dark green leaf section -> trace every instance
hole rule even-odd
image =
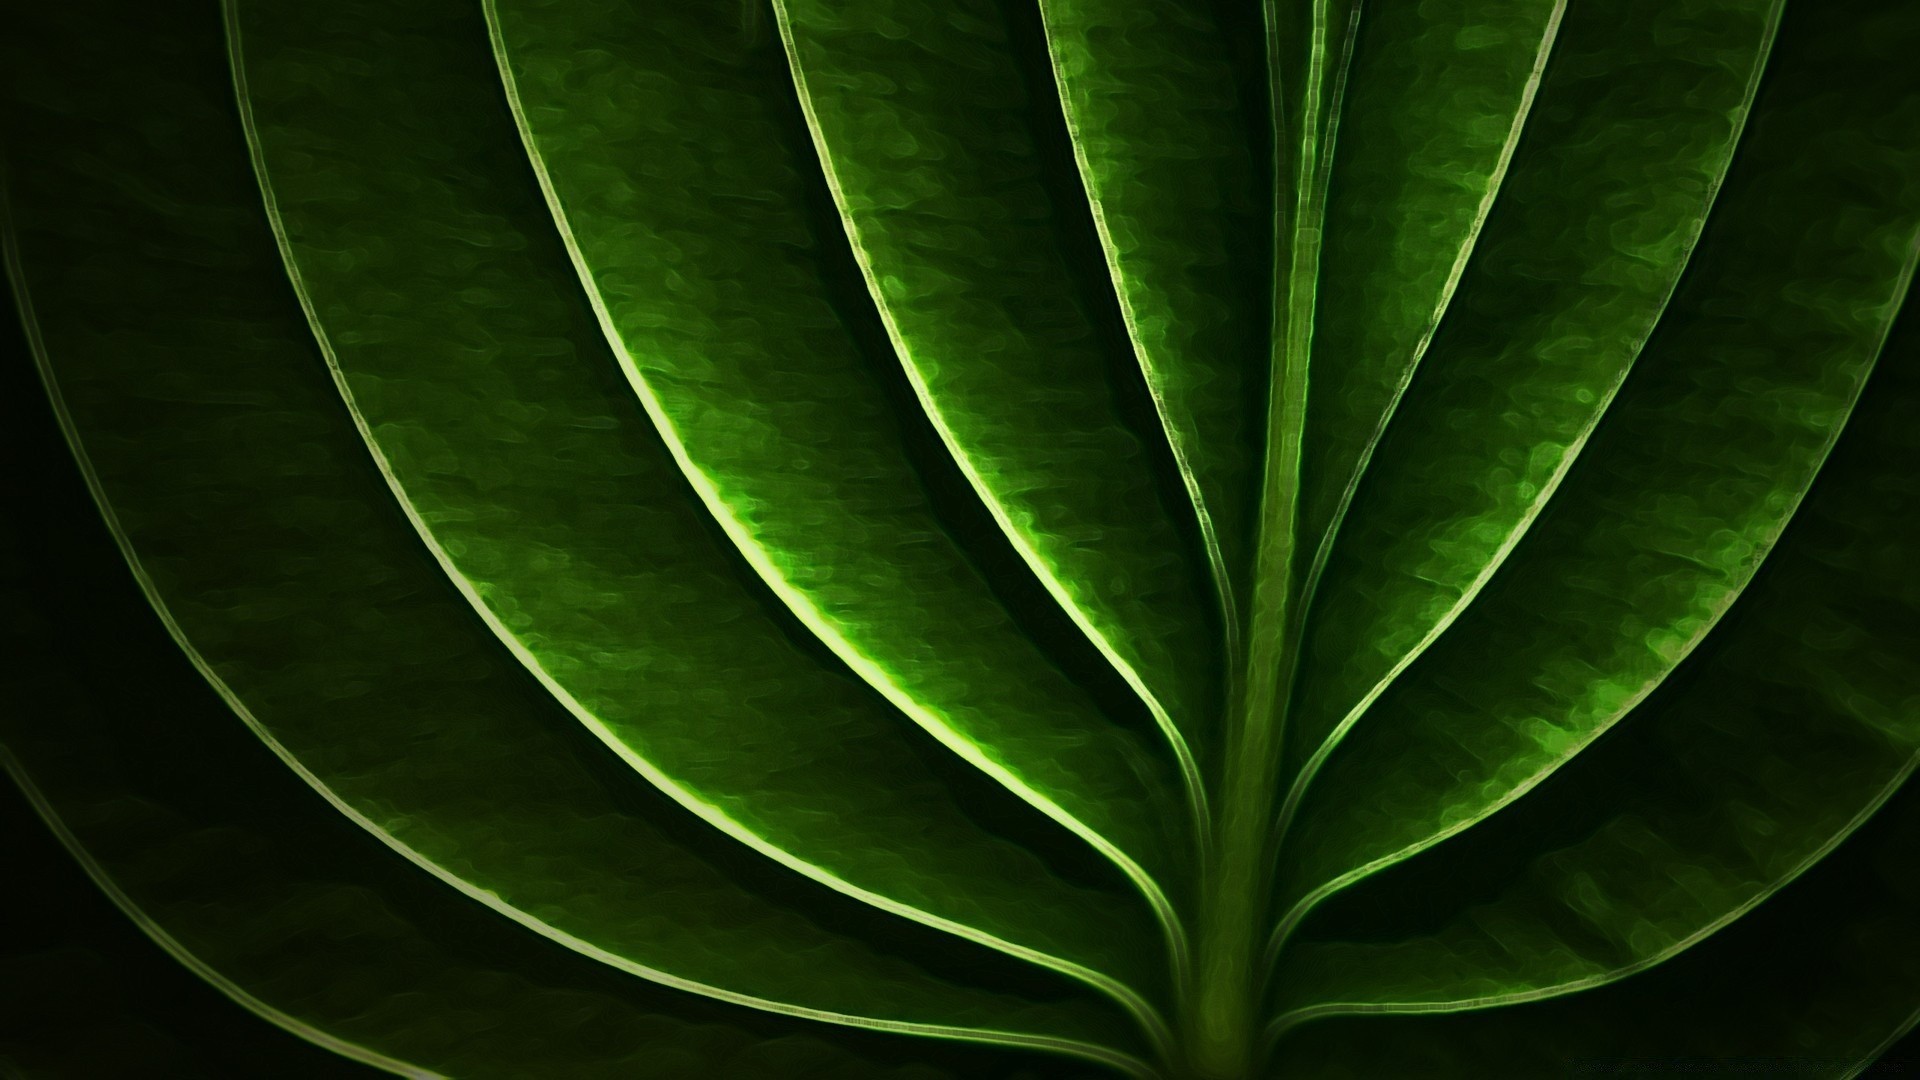
[[[283,769],[210,690],[157,620],[120,559],[66,447],[32,363],[0,364],[0,398],[14,405],[0,439],[6,458],[28,465],[30,478],[9,488],[9,512],[34,527],[0,530],[0,673],[9,704],[0,722],[0,757],[31,757],[42,792],[58,787],[70,821],[92,819],[85,807],[104,804],[154,806],[136,778],[181,774],[181,788],[213,800],[227,799],[257,821],[278,808],[258,797],[259,779],[236,785],[232,778],[251,762],[309,806],[310,818],[369,847],[377,845]],[[217,1080],[291,1075],[314,1080],[369,1080],[378,1070],[261,1020],[156,943],[88,876],[11,777],[0,780],[0,859],[13,886],[0,900],[0,1076],[38,1080],[86,1080],[116,1076],[159,1076]],[[0,334],[24,350],[25,340],[10,296],[0,304]],[[181,725],[164,723],[189,714],[208,718],[190,741],[174,737]],[[245,759],[239,762],[215,749],[221,737]],[[412,875],[401,860],[387,860],[399,881]]]
[[[1616,8],[1582,5],[1566,13],[1522,140],[1451,304],[1353,499],[1309,617],[1300,692],[1289,725],[1289,760],[1310,770],[1394,678],[1457,618],[1556,492],[1652,330],[1688,257],[1733,150],[1774,31],[1773,6],[1744,0],[1676,4],[1650,1]],[[1352,291],[1326,300],[1371,309],[1371,297]]]
[[[1630,979],[1576,995],[1499,1009],[1439,1015],[1330,1017],[1295,1027],[1277,1047],[1286,1072],[1328,1080],[1369,1080],[1392,1076],[1476,1080],[1491,1076],[1658,1075],[1788,1075],[1835,1079],[1855,1077],[1910,1025],[1920,994],[1920,931],[1911,915],[1920,902],[1920,788],[1910,784],[1814,872],[1790,886],[1740,922],[1667,964]]]
[[[1456,841],[1433,849],[1407,875],[1386,871],[1377,888],[1421,895],[1431,910],[1410,921],[1436,928],[1400,941],[1303,943],[1277,974],[1293,1021],[1323,1012],[1448,1010],[1543,997],[1617,979],[1672,956],[1740,916],[1823,857],[1895,792],[1920,762],[1920,725],[1909,680],[1911,658],[1920,653],[1920,582],[1908,555],[1920,535],[1920,482],[1909,465],[1920,453],[1920,436],[1909,420],[1920,399],[1911,363],[1920,342],[1920,324],[1911,323],[1768,565],[1705,646],[1610,739],[1574,759],[1524,802]],[[1472,865],[1454,888],[1433,884],[1440,866]]]
[[[1200,527],[1218,592],[1228,598],[1228,627],[1236,624],[1249,564],[1250,517],[1272,303],[1271,231],[1274,199],[1263,30],[1255,4],[1050,0],[1040,5],[1060,101],[1117,303]]]
[[[1712,629],[1771,550],[1844,426],[1911,280],[1920,215],[1920,107],[1882,108],[1870,126],[1842,123],[1879,102],[1911,98],[1912,77],[1891,62],[1842,70],[1840,57],[1872,52],[1866,25],[1814,17],[1791,28],[1801,40],[1778,62],[1690,275],[1663,315],[1662,325],[1546,513],[1494,582],[1334,752],[1305,802],[1287,864],[1290,906],[1455,833],[1523,794],[1641,701]]]
[[[1133,900],[1066,885],[1016,842],[980,828],[917,746],[924,738],[881,700],[801,647],[706,520],[603,344],[501,101],[482,15],[465,4],[236,10],[240,61],[266,190],[283,230],[296,283],[371,445],[411,515],[455,582],[502,638],[601,739],[689,810],[786,866],[886,909],[1097,981],[1118,996],[1154,977],[1151,959],[1116,943],[1153,938],[1151,916]],[[763,435],[770,425],[759,401],[821,416],[781,393],[711,379],[706,410],[725,410]],[[914,616],[931,616],[942,598],[895,584],[886,594]],[[935,674],[951,686],[988,676],[975,653],[972,672]],[[788,510],[806,504],[797,475],[781,487]],[[850,555],[885,553],[856,535],[838,539]],[[920,642],[934,668],[944,639]],[[687,310],[661,326],[700,325]],[[823,478],[814,495],[831,501],[835,486]],[[695,177],[682,190],[718,196]],[[779,386],[778,372],[763,372],[758,387]]]
[[[540,696],[438,575],[375,472],[285,286],[225,89],[217,24],[185,25],[114,44],[68,34],[73,52],[18,64],[8,144],[41,148],[9,159],[12,211],[21,236],[15,277],[45,333],[39,353],[118,536],[180,640],[247,721],[346,814],[476,903],[634,975],[736,1002],[858,1024],[913,1023],[960,1036],[1067,1041],[1112,1033],[1100,1013],[1066,999],[1037,1002],[940,978],[850,934],[846,911],[805,914],[812,888],[789,876],[747,882],[712,859],[713,833],[672,834],[630,806],[575,743],[577,729]],[[993,954],[974,950],[969,979],[999,980]]]
[[[1367,5],[1362,14],[1331,169],[1313,334],[1314,362],[1302,484],[1300,533],[1315,567],[1327,556],[1330,528],[1341,513],[1382,429],[1449,307],[1521,140],[1564,14],[1565,0],[1506,0],[1494,4],[1450,0],[1444,3]]]
[[[915,469],[900,414],[914,409],[844,241],[771,25],[700,13],[508,3],[494,6],[497,42],[532,154],[626,374],[708,509],[783,603],[844,662],[916,724],[1120,863],[1150,895],[1166,889],[1170,845],[1185,836],[1176,817],[1179,781],[1154,733],[1118,729],[1028,643],[948,536]]]
[[[10,1012],[0,1024],[0,1056],[37,1080],[94,1080],[103,1076],[364,1078],[377,1070],[352,1059],[382,1054],[389,1068],[476,1078],[537,1076],[563,1078],[850,1075],[925,1080],[946,1076],[1051,1076],[1072,1062],[829,1027],[689,997],[564,950],[431,881],[329,805],[242,725],[176,646],[121,561],[43,401],[38,416],[23,407],[9,431],[38,464],[36,483],[14,491],[13,506],[43,524],[32,534],[9,537],[4,602],[9,709],[0,727],[11,761],[74,849],[65,853],[20,794],[7,790],[4,805],[27,810],[8,822],[36,836],[9,838],[9,851],[56,850],[8,868],[34,896],[12,909],[48,920],[10,928],[37,951],[4,961]],[[199,1002],[224,992],[319,1043],[304,1054],[237,1004],[215,1013]],[[55,952],[50,946],[74,917],[114,922]],[[37,396],[36,375],[24,366],[6,374],[7,389]],[[154,963],[135,966],[116,944],[123,940],[152,952]],[[198,996],[181,991],[204,973],[211,981]],[[73,916],[48,909],[61,901],[78,909]],[[65,877],[91,897],[57,888]]]
[[[509,924],[477,925],[488,920],[449,895],[391,901],[394,874],[366,872],[384,860],[370,849],[315,867],[312,833],[289,830],[283,820],[262,821],[258,806],[240,802],[224,814],[188,817],[171,805],[100,785],[104,761],[64,762],[80,778],[52,798],[23,772],[15,772],[53,828],[123,912],[179,960],[259,1016],[350,1059],[403,1076],[614,1078],[633,1075],[790,1077],[819,1069],[835,1075],[934,1078],[940,1069],[869,1060],[829,1041],[785,1031],[756,1031],[715,1016],[682,1017],[685,1007],[592,978],[556,979],[549,963],[527,953],[547,943],[488,940],[516,933]],[[353,826],[314,800],[304,818],[330,814],[335,829]]]
[[[894,349],[931,421],[985,504],[1048,591],[1147,705],[1182,759],[1190,786],[1199,786],[1191,745],[1204,742],[1222,671],[1217,625],[1188,491],[1170,462],[1165,437],[1144,388],[1065,132],[1041,16],[1030,4],[981,0],[939,5],[883,1],[852,4],[776,2],[798,92],[818,145],[819,159]]]

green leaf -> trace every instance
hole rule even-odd
[[[823,5],[782,0],[774,5],[809,131],[876,311],[925,413],[972,488],[1032,573],[1147,707],[1175,756],[1196,808],[1203,804],[1192,744],[1219,669],[1217,630],[1207,608],[1206,563],[1187,541],[1197,525],[1189,487],[1156,475],[1166,433],[1121,399],[1138,391],[1138,362],[1125,338],[1116,338],[1110,276],[1090,272],[1100,248],[1071,157],[1061,153],[1068,131],[1057,101],[1041,18],[1025,5],[1008,3]]]
[[[1762,1060],[1857,1076],[1920,1016],[1911,919],[1920,679],[1915,324],[1905,310],[1920,249],[1920,14],[1897,2],[1441,0],[643,3],[422,0],[294,6],[227,0],[220,11],[117,14],[98,4],[22,13],[5,52],[5,239],[8,273],[45,401],[22,409],[37,478],[6,587],[9,699],[0,756],[46,827],[127,919],[221,995],[345,1059],[410,1076],[1029,1076],[1069,1069],[1176,1078],[1546,1075],[1659,1060]]]
[[[1861,1074],[1914,1025],[1920,951],[1910,913],[1920,896],[1911,854],[1920,838],[1920,790],[1909,784],[1819,869],[1677,960],[1599,989],[1531,1004],[1447,1014],[1334,1016],[1291,1029],[1280,1051],[1302,1074],[1337,1080],[1403,1075],[1435,1078],[1625,1072],[1789,1071],[1799,1075],[1848,1078]],[[1904,1059],[1885,1062],[1894,1070]]]
[[[1697,9],[1651,4],[1622,14],[1591,8],[1569,15],[1554,36],[1559,63],[1549,65],[1527,114],[1529,141],[1517,148],[1458,284],[1447,298],[1440,332],[1402,368],[1425,376],[1383,405],[1328,425],[1373,434],[1357,456],[1367,490],[1346,495],[1327,528],[1340,533],[1321,580],[1306,587],[1326,599],[1314,613],[1290,743],[1309,774],[1399,675],[1450,628],[1519,545],[1582,455],[1662,316],[1733,156],[1773,37],[1779,7],[1734,0]],[[1400,291],[1390,278],[1347,295]],[[1393,346],[1362,341],[1347,347],[1362,355]],[[1335,491],[1355,484],[1338,471],[1324,482]],[[1336,375],[1330,397],[1353,401]],[[1384,433],[1373,413],[1391,414]]]
[[[554,726],[554,707],[518,684],[515,665],[421,555],[365,453],[275,268],[271,233],[256,215],[244,156],[152,144],[151,134],[106,121],[42,186],[15,185],[14,214],[54,223],[46,230],[25,230],[12,268],[32,341],[84,470],[141,585],[192,659],[236,712],[331,804],[432,875],[507,919],[638,977],[759,1008],[865,1026],[904,1026],[1014,1039],[1084,1043],[1091,1017],[1067,1004],[1050,1021],[1014,997],[960,988],[795,911],[796,896],[777,901],[713,864],[708,834],[675,837],[633,811]],[[111,117],[117,93],[153,92],[134,80],[75,90]],[[124,207],[107,236],[65,205]],[[125,167],[134,199],[114,191],[98,159]],[[208,107],[189,84],[174,95],[176,108]],[[238,140],[230,124],[207,125],[205,141]],[[221,302],[197,319],[176,314],[209,296]],[[121,247],[129,230],[142,241],[135,259]]]
[[[1581,442],[1579,461],[1560,465],[1564,479],[1541,486],[1565,492],[1493,579],[1459,600],[1449,636],[1377,693],[1378,707],[1335,748],[1332,740],[1304,766],[1293,792],[1316,783],[1324,801],[1302,808],[1306,824],[1287,872],[1315,897],[1452,834],[1520,796],[1647,697],[1714,627],[1780,538],[1847,421],[1911,282],[1920,218],[1920,194],[1906,184],[1920,112],[1888,115],[1881,154],[1863,158],[1833,134],[1835,120],[1892,88],[1857,80],[1846,94],[1809,65],[1783,72],[1758,107],[1742,157],[1749,170],[1720,196],[1705,243],[1626,382],[1611,397],[1606,424]],[[1434,521],[1420,580],[1434,598],[1451,594],[1439,558],[1474,546],[1436,538],[1499,535],[1477,517]],[[1482,482],[1488,492],[1526,491],[1534,481],[1495,464]],[[1411,573],[1365,591],[1378,596],[1417,576]],[[1782,204],[1803,208],[1793,219],[1778,214]]]
[[[1229,635],[1236,634],[1245,568],[1251,476],[1250,434],[1259,427],[1257,362],[1266,349],[1268,243],[1271,136],[1262,130],[1265,107],[1262,31],[1251,7],[1226,4],[1051,2],[1040,5],[1049,54],[1076,165],[1125,329],[1194,514]]]
[[[1707,640],[1705,664],[1690,658],[1635,713],[1635,722],[1573,756],[1524,801],[1460,836],[1464,850],[1448,857],[1443,844],[1354,888],[1371,893],[1371,903],[1392,895],[1419,895],[1428,911],[1406,922],[1430,931],[1394,942],[1302,944],[1275,982],[1291,1002],[1282,1026],[1323,1012],[1444,1010],[1534,1000],[1621,979],[1680,953],[1804,874],[1894,795],[1920,763],[1920,724],[1911,710],[1912,689],[1902,685],[1902,666],[1920,648],[1920,583],[1899,564],[1920,518],[1920,488],[1905,465],[1920,447],[1907,420],[1920,392],[1910,369],[1889,368],[1872,380],[1873,393],[1849,422],[1821,479],[1799,508],[1764,570],[1727,613],[1727,626]],[[1477,867],[1471,898],[1437,885],[1429,876],[1459,859]],[[1358,911],[1369,896],[1326,900],[1337,922],[1343,900]],[[1914,330],[1893,346],[1911,356]],[[1524,842],[1513,831],[1533,825]]]
[[[52,602],[12,609],[6,644],[33,672],[15,683],[17,718],[6,729],[10,770],[125,914],[178,960],[266,1019],[346,1056],[337,1072],[310,1058],[229,1059],[226,1046],[200,1060],[169,1061],[156,1051],[166,1032],[112,1022],[106,999],[34,1000],[80,981],[81,973],[126,974],[120,993],[130,1008],[164,984],[82,946],[6,962],[10,1015],[0,1029],[0,1051],[34,1078],[166,1071],[174,1075],[364,1075],[354,1059],[408,1075],[504,1072],[568,1076],[703,1075],[716,1066],[731,1075],[778,1077],[810,1072],[921,1078],[1019,1072],[1018,1059],[966,1054],[937,1068],[914,1062],[891,1037],[714,1005],[703,1010],[678,993],[561,949],[451,892],[419,885],[417,870],[321,800],[242,724],[176,649],[131,579],[9,574],[8,597]],[[62,549],[109,561],[117,555],[70,464],[50,463],[70,484],[22,506],[76,526],[21,540],[10,552],[58,568]],[[63,1026],[69,1045],[47,1046],[28,1027],[78,1003],[89,1016]],[[159,715],[121,707],[113,689],[130,679],[154,697]],[[213,1041],[235,1044],[235,1011],[212,1021]],[[35,862],[36,884],[50,885],[56,868]],[[76,653],[59,645],[83,634],[94,648]],[[50,416],[31,433],[59,438]],[[180,1015],[171,1002],[153,1002],[164,1019]]]
[[[714,542],[667,454],[598,367],[611,367],[548,223],[529,169],[515,160],[512,121],[490,108],[462,117],[430,97],[498,78],[472,50],[448,49],[445,38],[486,32],[464,5],[450,5],[440,20],[419,25],[426,12],[333,11],[318,28],[281,12],[258,18],[236,5],[233,36],[246,111],[280,117],[279,126],[251,125],[260,173],[296,284],[357,421],[409,518],[485,623],[565,706],[649,782],[725,833],[807,876],[879,907],[1088,980],[1150,1018],[1151,1009],[1114,971],[1136,983],[1151,971],[1114,948],[1111,926],[1153,927],[1123,901],[1063,885],[1025,850],[970,823],[891,712],[818,657],[796,649],[755,590],[728,583],[739,568]],[[885,581],[889,632],[939,648],[947,637],[910,624],[942,597]],[[394,186],[416,155],[467,169],[448,184]],[[791,472],[771,478],[817,535],[827,537]],[[878,564],[837,566],[815,566],[827,581],[875,579]],[[1002,632],[1001,651],[1022,650],[998,609],[980,604]],[[974,670],[920,674],[929,682],[964,688]],[[902,681],[846,658],[884,694]],[[298,108],[316,83],[325,88],[325,110]],[[360,30],[401,23],[374,48]],[[711,731],[728,730],[732,752],[714,755]],[[386,78],[361,77],[368,64],[389,65]],[[763,452],[795,461],[775,443]]]

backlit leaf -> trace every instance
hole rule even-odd
[[[133,12],[93,1],[17,14],[6,48],[4,249],[24,350],[18,530],[9,541],[7,768],[36,818],[120,915],[254,1017],[366,1067],[419,1076],[1531,1076],[1686,1064],[1856,1076],[1916,1022],[1914,769],[1920,758],[1916,327],[1906,308],[1920,249],[1920,17],[1909,4],[1771,0],[1323,0],[614,3],[603,0],[422,0]],[[0,1030],[0,1060],[56,1076],[129,1059]]]

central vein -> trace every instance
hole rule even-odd
[[[1258,971],[1271,875],[1271,835],[1290,651],[1302,445],[1324,202],[1324,155],[1330,132],[1323,131],[1330,0],[1315,0],[1294,155],[1279,136],[1285,111],[1280,81],[1280,30],[1273,0],[1265,6],[1275,131],[1275,179],[1292,176],[1292,206],[1276,201],[1275,258],[1276,277],[1272,356],[1254,579],[1244,664],[1228,714],[1227,752],[1214,845],[1207,858],[1200,899],[1198,963],[1189,1019],[1190,1066],[1199,1076],[1245,1076],[1253,1071],[1262,973]]]

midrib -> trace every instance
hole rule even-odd
[[[1274,2],[1268,4],[1269,72],[1276,131],[1276,178],[1293,176],[1295,197],[1284,227],[1276,210],[1275,269],[1285,267],[1284,282],[1277,282],[1270,383],[1252,599],[1245,660],[1227,716],[1226,755],[1212,848],[1203,859],[1195,970],[1184,1005],[1188,1068],[1199,1077],[1250,1076],[1256,1064],[1259,1001],[1264,979],[1257,970],[1269,900],[1274,799],[1292,634],[1300,464],[1324,203],[1323,126],[1330,0],[1315,0],[1296,145],[1288,148],[1278,134],[1284,114]]]

